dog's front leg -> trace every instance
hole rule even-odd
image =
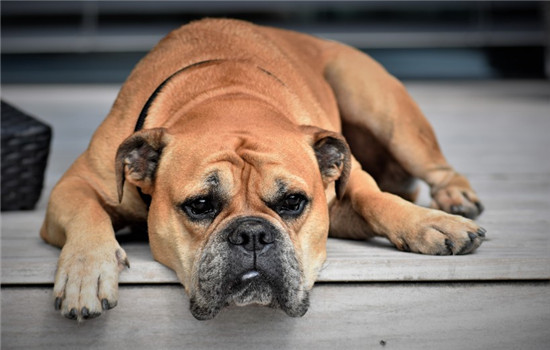
[[[81,320],[99,316],[103,311],[115,307],[118,299],[118,281],[119,273],[125,266],[129,266],[126,254],[115,239],[114,231],[111,219],[97,193],[82,178],[74,176],[67,176],[53,189],[48,207],[46,218],[41,230],[41,237],[49,243],[63,248],[58,263],[54,288],[54,300],[55,308],[68,318]]]
[[[373,178],[361,169],[359,165],[355,163],[349,179],[345,194],[341,201],[333,204],[352,210],[362,218],[361,225],[366,225],[366,229],[359,227],[344,227],[336,228],[340,237],[345,237],[347,232],[361,232],[365,239],[372,235],[387,237],[399,250],[434,255],[466,254],[475,250],[482,242],[485,235],[485,230],[469,219],[459,216],[448,214],[442,211],[420,207],[397,196],[389,193],[380,191]],[[356,220],[346,220],[348,226],[350,222],[361,223]],[[353,238],[362,238],[357,235]]]

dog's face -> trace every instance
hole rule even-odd
[[[325,249],[329,224],[326,189],[333,182],[337,182],[337,192],[342,192],[349,172],[349,149],[339,134],[312,127],[297,127],[270,109],[249,103],[237,111],[231,111],[231,107],[208,109],[186,117],[185,123],[166,129],[153,129],[141,131],[128,138],[120,147],[117,156],[117,173],[120,197],[125,179],[152,196],[148,219],[150,245],[155,258],[175,271],[191,299],[191,312],[198,319],[211,319],[226,305],[245,305],[254,303],[282,308],[289,316],[302,316],[308,309],[308,294],[325,259]],[[250,118],[259,115],[255,123],[250,123]]]

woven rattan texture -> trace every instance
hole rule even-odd
[[[40,197],[44,179],[44,173],[47,163],[52,132],[50,127],[6,103],[1,101],[1,211],[33,209]]]

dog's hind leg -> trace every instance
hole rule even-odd
[[[389,192],[397,195],[411,202],[415,202],[419,192],[419,188],[417,179],[411,175],[379,141],[367,128],[351,125],[343,120],[342,131],[350,147],[352,153],[365,171],[374,178],[380,189],[385,192]]]
[[[332,88],[336,97],[346,133],[354,155],[361,161],[362,152],[370,152],[366,149],[360,149],[361,143],[360,138],[373,136],[384,151],[394,159],[406,173],[412,177],[421,179],[427,182],[431,188],[434,207],[454,214],[458,214],[471,218],[477,217],[482,212],[482,206],[476,194],[465,177],[459,174],[448,164],[441,151],[432,128],[416,104],[408,94],[403,85],[370,57],[352,48],[334,43],[332,47],[332,52],[325,69],[325,77]],[[349,130],[357,131],[352,135]]]

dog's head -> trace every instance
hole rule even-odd
[[[302,316],[308,309],[308,294],[324,261],[329,222],[326,190],[335,184],[336,195],[342,195],[349,174],[350,162],[349,148],[341,135],[312,126],[297,126],[275,111],[259,103],[231,101],[233,103],[189,114],[184,121],[166,128],[146,129],[133,134],[120,145],[116,159],[116,171],[120,200],[125,182],[138,187],[153,198],[149,209],[148,226],[151,248],[155,258],[175,271],[190,297],[192,314],[199,319],[211,319],[226,305],[259,304],[282,308],[289,316]]]

